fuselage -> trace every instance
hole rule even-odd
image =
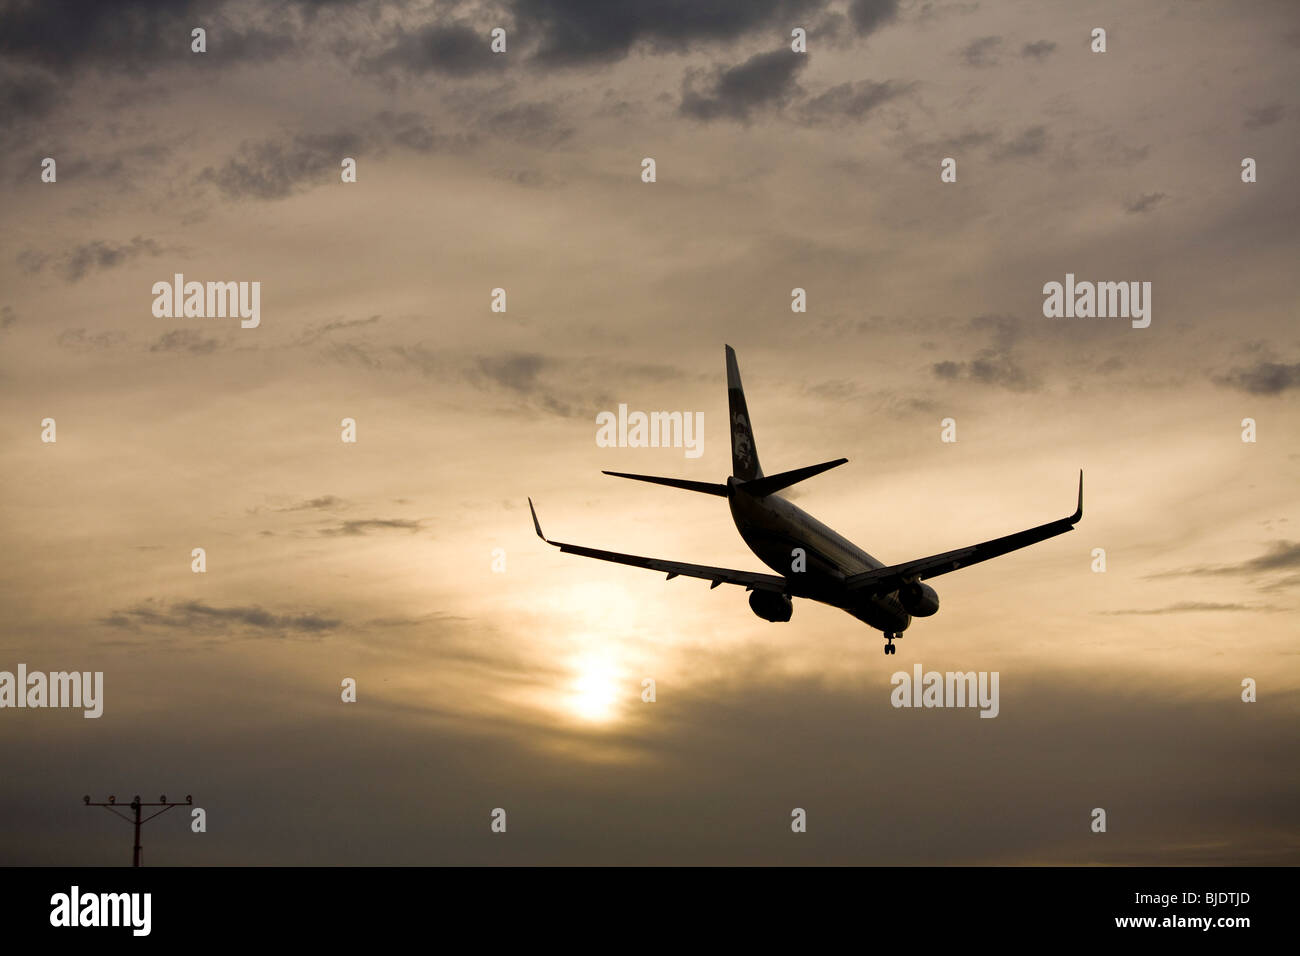
[[[900,602],[896,593],[864,597],[847,589],[844,582],[847,577],[886,566],[881,562],[778,494],[757,497],[738,489],[736,478],[727,478],[728,500],[734,523],[742,539],[762,562],[791,581],[791,595],[814,600],[840,608],[872,627],[887,632],[902,632],[912,619]],[[802,561],[794,549],[803,549]]]

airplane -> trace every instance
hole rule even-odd
[[[710,580],[712,589],[724,583],[742,586],[750,592],[749,605],[757,616],[770,622],[789,622],[793,613],[793,598],[805,598],[838,608],[884,634],[884,654],[896,654],[894,643],[910,625],[913,617],[930,617],[940,609],[936,590],[921,582],[1013,551],[1070,531],[1083,514],[1083,474],[1080,470],[1077,509],[1068,517],[967,547],[887,566],[784,498],[776,492],[847,462],[846,457],[768,476],[761,469],[735,352],[729,345],[725,346],[733,469],[725,484],[608,471],[604,474],[727,498],[736,530],[755,555],[778,575],[713,567],[607,551],[555,541],[544,537],[531,497],[529,506],[537,536],[560,551],[663,572],[671,579],[680,575]]]

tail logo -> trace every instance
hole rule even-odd
[[[732,433],[734,458],[748,466],[753,466],[753,446],[749,424],[745,415],[738,412],[732,416],[733,429]]]

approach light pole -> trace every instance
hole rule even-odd
[[[104,807],[117,816],[134,824],[133,867],[140,867],[142,850],[141,839],[141,825],[174,807],[193,805],[192,795],[187,795],[184,803],[167,801],[165,795],[160,796],[158,803],[142,803],[139,795],[135,796],[129,806],[133,811],[133,818],[118,812],[115,796],[110,795],[107,803],[93,803],[88,795],[82,798],[85,805]],[[163,808],[142,819],[141,812],[143,807],[161,807]]]

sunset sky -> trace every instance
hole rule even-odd
[[[835,0],[387,2],[0,2],[0,669],[104,671],[104,713],[0,709],[0,864],[125,865],[131,830],[80,800],[193,795],[209,830],[195,835],[178,809],[145,828],[145,864],[1295,864],[1300,862],[1300,493],[1300,132],[1300,8],[1295,3]],[[736,348],[763,467],[769,474],[844,456],[850,463],[791,489],[796,503],[888,564],[960,547],[1070,514],[1083,468],[1086,514],[1074,532],[932,582],[943,604],[883,656],[881,635],[838,610],[800,601],[789,624],[759,620],[742,590],[559,554],[534,536],[527,495],[549,537],[615,551],[760,571],[718,498],[607,478],[602,469],[720,482],[730,471],[723,344]],[[890,674],[923,669],[1000,672],[1001,714],[892,708]],[[1044,283],[1078,280],[1151,282],[1151,323],[1043,317]],[[261,320],[154,317],[152,285],[179,273],[192,280],[261,282]],[[598,447],[596,415],[628,408],[704,412],[704,451]],[[1107,809],[1108,833],[1089,832],[1092,808]],[[488,50],[493,27],[506,29],[507,53]],[[807,30],[807,54],[790,52],[793,28]],[[790,832],[794,807],[807,810],[808,833]],[[939,181],[943,158],[957,159],[957,182]],[[190,52],[192,28],[207,30],[207,52]],[[356,158],[357,182],[341,183],[342,158]],[[495,807],[508,811],[507,833],[489,831]],[[807,289],[807,313],[790,311],[793,288]],[[42,158],[57,160],[57,183],[41,182]]]

